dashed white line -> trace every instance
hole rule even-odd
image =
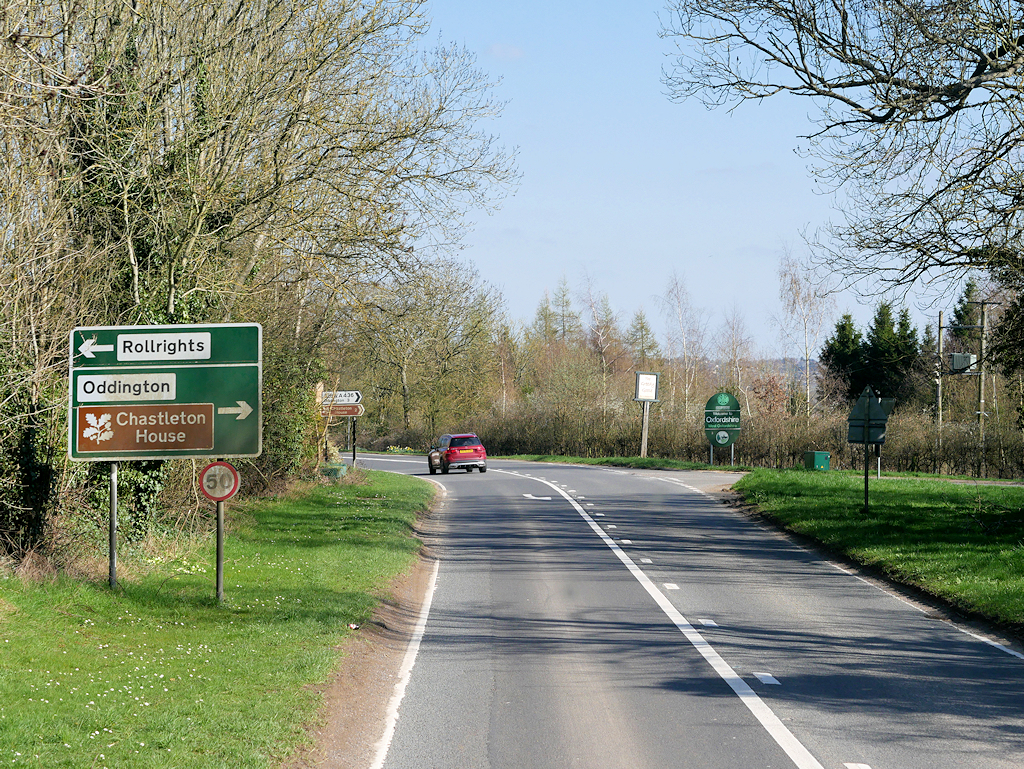
[[[642,558],[641,557],[640,562],[646,564],[651,564],[653,563],[652,559],[648,558]]]
[[[632,541],[628,539],[624,539],[620,540],[621,545],[622,544],[628,545],[632,545]]]
[[[847,769],[872,769],[869,765],[861,763],[844,763],[844,767]]]
[[[561,494],[619,559],[682,634],[725,682],[793,762],[797,769],[825,769],[770,708],[683,616],[634,561],[620,548],[591,516],[571,497],[552,483],[544,482],[550,487]]]
[[[703,626],[711,628],[716,628],[720,627],[716,621],[709,619],[700,619],[699,621]]]
[[[665,589],[670,590],[679,590],[679,586],[677,584],[673,583],[664,583],[664,585]]]
[[[761,672],[754,672],[753,674],[763,685],[782,685],[775,677],[770,674]]]

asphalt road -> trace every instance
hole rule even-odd
[[[1024,659],[844,570],[726,506],[708,491],[730,484],[735,476],[706,472],[633,471],[491,460],[487,474],[455,472],[432,477],[447,489],[438,541],[432,544],[440,561],[426,625],[393,728],[381,745],[379,766],[389,769],[543,769],[547,767],[731,769],[753,767],[824,769],[1024,768]],[[425,461],[363,455],[360,465],[427,476]]]

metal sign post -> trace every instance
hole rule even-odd
[[[216,528],[217,532],[216,555],[216,593],[218,602],[222,602],[224,597],[223,582],[223,562],[224,520],[224,502],[236,494],[240,486],[240,477],[236,469],[230,463],[219,461],[211,464],[204,468],[200,475],[200,489],[205,496],[216,503]]]
[[[111,589],[116,588],[116,538],[117,516],[117,491],[119,462],[111,462],[110,474],[109,499],[109,523],[108,540],[109,554],[108,558],[109,566],[109,585]]]
[[[853,408],[848,418],[848,443],[864,443],[864,513],[869,512],[869,485],[870,445],[878,447],[884,443],[887,420],[894,407],[895,398],[879,398],[870,386],[866,386]]]

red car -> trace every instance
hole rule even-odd
[[[439,468],[443,474],[447,474],[450,469],[464,469],[468,472],[472,472],[473,468],[478,468],[480,472],[487,472],[486,451],[480,440],[475,434],[447,434],[439,437],[437,445],[431,447],[428,453],[428,466],[430,474],[435,474]]]

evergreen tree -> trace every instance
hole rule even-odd
[[[968,279],[964,285],[964,289],[953,310],[951,327],[950,331],[951,351],[962,352],[978,352],[980,339],[980,329],[972,327],[980,325],[980,307],[976,303],[981,299],[978,284],[974,279]]]
[[[642,309],[635,313],[626,335],[626,341],[633,359],[634,365],[638,370],[649,370],[656,360],[660,358],[662,354],[654,333]]]
[[[878,395],[905,399],[912,395],[915,388],[912,373],[918,359],[918,345],[917,330],[911,324],[909,312],[906,308],[901,309],[898,321],[894,321],[892,304],[883,301],[878,306],[865,340],[866,379]]]
[[[557,339],[564,342],[579,339],[582,333],[582,323],[579,313],[574,309],[571,291],[567,280],[563,276],[551,304],[556,320]]]
[[[544,298],[539,304],[533,321],[528,330],[528,336],[542,344],[551,344],[558,337],[558,319],[555,311],[552,306],[549,295],[545,292]]]
[[[827,338],[819,356],[819,363],[828,373],[845,384],[845,394],[847,398],[854,398],[862,391],[866,382],[865,375],[864,346],[862,333],[856,329],[851,313],[846,313],[837,321],[833,335]]]

